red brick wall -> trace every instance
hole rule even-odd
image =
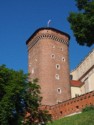
[[[61,101],[61,102],[69,99],[70,97],[70,91],[69,74],[69,68],[68,51],[68,37],[65,35],[55,31],[48,29],[50,30],[42,30],[37,33],[36,34],[30,41],[28,44],[28,67],[30,74],[31,72],[30,78],[38,78],[39,80],[39,84],[41,87],[41,96],[43,97],[42,104],[45,105],[52,105],[57,104],[57,101]],[[58,69],[56,68],[56,64],[58,64],[60,65],[60,69]],[[57,73],[59,76],[59,80],[56,79],[55,76]],[[61,89],[61,93],[60,93],[56,90],[59,88]],[[55,56],[54,58],[50,57],[52,56],[53,53]],[[34,68],[34,73],[32,73],[32,71]],[[63,62],[63,56],[65,60]],[[60,41],[62,38],[63,42]],[[31,67],[30,65],[31,63]]]
[[[53,120],[55,120],[61,118],[70,114],[75,113],[81,111],[83,111],[81,110],[87,106],[94,105],[94,91],[91,92],[87,93],[78,97],[71,99],[56,105],[50,106],[44,106],[41,108],[48,110],[51,115],[52,113]]]

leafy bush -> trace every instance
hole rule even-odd
[[[92,110],[94,110],[94,105],[89,105],[91,106],[86,106],[82,111],[82,112],[86,112]]]

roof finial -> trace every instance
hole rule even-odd
[[[48,28],[51,22],[51,20],[48,20],[47,25]]]

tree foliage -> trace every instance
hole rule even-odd
[[[73,31],[74,35],[76,38],[77,42],[81,45],[83,45],[90,46],[94,44],[94,0],[74,0],[76,1],[76,5],[78,9],[78,13],[71,12],[68,18],[69,23],[70,21],[71,28]]]
[[[6,68],[6,67],[7,66],[3,65],[1,66],[0,67],[0,125],[36,125],[44,123],[45,125],[50,119],[51,121],[51,115],[49,115],[47,111],[44,111],[39,108],[41,105],[41,101],[42,97],[40,95],[40,86],[37,84],[38,80],[36,79],[31,82],[28,81],[28,75],[23,73],[23,71],[15,71],[11,69]]]

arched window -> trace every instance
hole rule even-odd
[[[31,63],[30,62],[29,67],[31,67]]]
[[[54,59],[55,58],[55,54],[52,54],[51,57],[52,58]]]
[[[32,72],[33,75],[34,73],[34,69],[33,67],[31,72]]]
[[[58,64],[56,64],[56,69],[60,70],[58,69],[60,69],[60,65]]]
[[[60,79],[59,74],[56,74],[55,77],[58,81]]]
[[[65,58],[63,57],[62,56],[62,61],[65,62]]]
[[[61,51],[63,51],[63,47],[61,47]]]
[[[59,87],[57,90],[58,94],[61,94],[61,89]]]

